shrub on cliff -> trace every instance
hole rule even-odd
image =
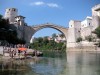
[[[80,37],[79,38],[78,37],[76,41],[77,43],[82,41],[82,38]]]

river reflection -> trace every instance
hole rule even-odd
[[[81,52],[71,52],[67,54],[67,68],[69,71],[68,70],[69,74],[67,75],[100,75],[100,54],[99,53],[95,53]]]
[[[80,52],[68,52],[67,55],[66,55],[62,53],[55,53],[58,54],[54,57],[55,56],[51,57],[39,57],[30,59],[22,60],[1,60],[0,63],[0,75],[100,75],[100,53]],[[64,56],[61,56],[62,55]]]

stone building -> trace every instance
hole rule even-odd
[[[86,38],[84,37],[91,35],[93,30],[92,31],[93,27],[92,22],[92,17],[88,17],[88,15],[85,20],[81,22],[81,29],[80,27],[81,31],[81,36],[84,40]]]
[[[4,18],[9,20],[10,25],[11,24],[14,24],[15,18],[18,14],[18,10],[15,8],[7,8],[5,12]]]
[[[66,38],[65,37],[61,37],[62,34],[56,34],[56,38],[53,40],[58,43],[62,42],[66,42]]]
[[[85,37],[92,35],[90,36],[96,37],[96,35],[91,32],[94,31],[100,24],[100,4],[96,5],[92,8],[92,17],[87,16],[85,20],[81,21],[71,20],[69,23],[68,33],[67,36],[68,34],[67,41],[67,47],[77,47],[77,41],[76,43],[77,39],[78,38],[80,37],[84,40],[80,43],[85,46],[88,46],[89,46],[89,44],[87,45],[86,42],[85,38],[87,38]],[[89,42],[87,40],[87,42],[88,44]],[[85,44],[84,42],[85,40]]]

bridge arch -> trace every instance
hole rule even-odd
[[[63,34],[65,35],[66,41],[67,41],[67,31],[68,29],[64,27],[54,24],[50,23],[45,23],[47,24],[43,24],[32,26],[30,27],[28,32],[29,32],[26,36],[27,38],[26,39],[27,41],[25,42],[30,42],[31,39],[34,34],[38,31],[44,28],[51,28],[55,29],[59,31]],[[27,30],[26,31],[27,33]],[[68,42],[66,42],[66,43],[67,43]]]
[[[34,31],[34,33],[32,34],[34,34],[38,31],[44,28],[52,28],[57,30],[63,34],[65,35],[65,38],[67,33],[67,28],[64,28],[64,27],[53,24],[49,23],[45,23],[47,24],[44,24],[33,26],[32,27]]]

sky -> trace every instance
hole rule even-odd
[[[4,15],[6,7],[7,8],[17,8],[18,10],[18,14],[24,16],[25,18],[26,16],[25,21],[29,26],[35,25],[44,24],[48,22],[48,23],[52,23],[60,26],[67,27],[68,27],[68,24],[70,20],[78,20],[82,21],[83,20],[88,16],[92,16],[91,8],[97,4],[100,4],[100,0],[0,0],[0,14]],[[37,32],[32,36],[38,37],[49,36],[53,34],[54,33],[60,33],[60,32],[54,29],[50,28],[46,28],[42,29]]]

